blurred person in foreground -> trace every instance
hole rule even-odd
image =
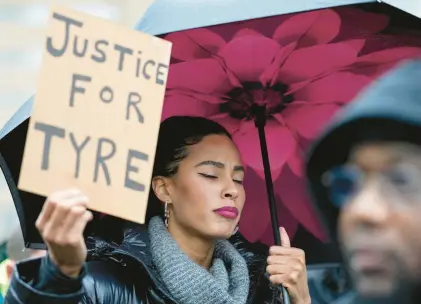
[[[357,292],[355,303],[373,302],[378,303],[421,303],[421,59],[405,63],[381,78],[368,88],[340,113],[312,149],[306,167],[308,183],[313,199],[324,218],[333,240],[339,244]]]

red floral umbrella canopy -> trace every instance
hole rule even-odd
[[[273,240],[258,133],[250,111],[253,104],[266,105],[266,136],[277,204],[279,222],[293,237],[300,226],[319,240],[325,239],[322,227],[309,201],[303,181],[303,156],[310,142],[315,139],[323,127],[335,112],[354,98],[358,92],[401,60],[421,54],[421,32],[412,32],[407,28],[399,30],[393,25],[391,15],[371,12],[360,7],[342,7],[238,22],[172,33],[161,36],[173,43],[172,58],[162,119],[176,115],[190,115],[207,117],[220,123],[230,131],[247,167],[245,183],[247,199],[239,230],[251,241],[259,240],[272,245]]]

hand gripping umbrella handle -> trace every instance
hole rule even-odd
[[[256,105],[252,107],[252,113],[254,116],[255,125],[258,129],[260,145],[265,177],[266,186],[271,218],[271,222],[275,243],[276,245],[281,246],[281,240],[278,221],[277,214],[277,210],[276,203],[274,195],[273,184],[269,159],[268,155],[266,138],[265,133],[266,118],[265,111],[265,106],[260,106]],[[284,304],[290,304],[290,301],[288,293],[285,287],[281,286],[281,291]]]
[[[282,286],[281,288],[282,294],[283,304],[290,304],[289,294],[288,293],[285,287]]]

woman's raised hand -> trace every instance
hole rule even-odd
[[[269,253],[267,271],[269,273],[271,282],[278,285],[283,285],[288,291],[292,304],[307,304],[311,303],[311,300],[309,292],[306,267],[305,254],[303,250],[291,247],[289,236],[284,228],[280,228],[281,242],[283,246],[271,246]]]
[[[87,224],[93,217],[92,213],[87,210],[88,197],[75,188],[54,193],[48,197],[36,222],[36,226],[48,248],[48,253],[51,260],[60,270],[63,274],[73,278],[79,275],[87,257],[87,250],[84,239],[83,233]]]

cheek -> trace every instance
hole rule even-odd
[[[240,187],[237,200],[236,201],[236,207],[240,210],[240,214],[241,213],[244,207],[246,200],[246,196],[245,192],[244,187]]]
[[[215,200],[216,189],[213,185],[205,180],[199,176],[192,175],[184,179],[177,184],[177,201],[185,206],[189,208],[193,205],[197,207],[198,206],[206,206],[211,202]]]
[[[421,222],[420,220],[421,210],[419,207],[418,210],[413,210],[413,209],[398,213],[394,218],[394,221],[397,228],[396,243],[404,243],[399,246],[402,250],[406,248],[406,255],[412,256],[412,264],[417,263],[419,267],[421,264],[421,233],[419,233],[421,230]]]
[[[341,210],[340,213],[338,220],[337,229],[337,233],[340,240],[346,240],[348,235],[351,233],[352,235],[352,227],[350,224],[349,218],[348,218],[346,210]]]

